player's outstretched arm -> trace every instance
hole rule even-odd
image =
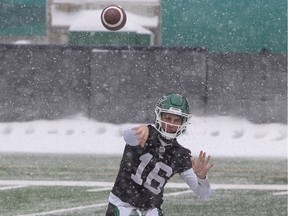
[[[132,146],[136,146],[139,145],[143,148],[144,147],[146,142],[148,138],[149,132],[148,126],[146,125],[141,125],[125,130],[123,133],[124,139],[126,143]]]
[[[137,136],[139,143],[139,144],[143,149],[148,138],[149,132],[148,126],[146,125],[141,125],[133,129],[135,133],[136,137]]]
[[[192,167],[197,177],[201,179],[205,179],[209,170],[213,167],[213,164],[209,162],[211,157],[210,156],[210,155],[206,157],[206,152],[200,151],[197,162],[192,156],[191,159]]]
[[[210,156],[206,157],[206,153],[202,151],[200,153],[197,162],[192,156],[191,158],[191,162],[192,168],[189,169],[181,173],[180,174],[180,175],[183,179],[189,186],[194,192],[196,196],[202,199],[207,199],[211,196],[212,192],[212,190],[208,179],[207,176],[209,169],[214,165],[209,162],[210,158]]]

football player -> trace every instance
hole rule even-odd
[[[168,180],[174,175],[178,173],[198,197],[205,199],[211,195],[211,188],[206,174],[213,165],[209,162],[210,156],[207,157],[205,152],[201,151],[197,161],[191,156],[191,152],[178,143],[177,138],[184,133],[191,117],[188,103],[185,97],[178,94],[167,94],[160,99],[156,105],[155,112],[155,125],[141,125],[125,130],[123,134],[126,144],[117,177],[115,183],[109,196],[109,202],[106,216],[131,216],[135,215],[150,216],[158,216],[163,215],[161,208],[163,201],[163,196],[164,188]]]

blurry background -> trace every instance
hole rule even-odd
[[[96,0],[3,0],[0,4],[0,91],[0,121],[6,121],[42,119],[55,119],[81,113],[100,121],[119,123],[130,121],[139,122],[149,122],[153,117],[152,110],[159,97],[168,92],[178,92],[187,96],[192,106],[192,113],[198,115],[227,115],[246,118],[254,122],[260,123],[279,122],[287,124],[287,2],[283,0],[276,1],[258,0],[251,1],[247,0],[232,1],[226,0],[211,1],[187,0],[125,0],[106,1]],[[99,20],[102,9],[111,4],[121,5],[127,13],[127,25],[119,31],[115,32],[106,31]]]
[[[116,38],[124,32],[136,32],[139,38],[143,37],[143,45],[185,46],[204,47],[212,51],[223,52],[263,52],[268,51],[276,53],[287,53],[287,1],[247,0],[234,1],[224,0],[213,1],[203,0],[181,0],[177,1],[169,0],[116,0],[112,1],[108,0],[2,0],[0,4],[1,22],[0,27],[0,41],[4,43],[9,42],[19,43],[24,40],[28,42],[40,44],[67,44],[71,43],[84,44],[108,44],[107,38],[103,37],[103,32],[108,33],[101,25],[99,15],[104,7],[113,4],[121,5],[128,14],[127,24],[123,31],[113,33],[111,37],[115,39],[113,44],[117,44]],[[125,45],[133,44],[133,41],[125,41]],[[145,41],[145,36],[151,41]]]
[[[191,215],[193,211],[200,215],[268,215],[287,216],[287,0],[281,0],[86,0],[0,0],[0,191],[0,215],[103,215],[107,205],[107,197],[116,175],[125,143],[121,131],[135,123],[150,123],[154,118],[154,106],[158,99],[168,92],[178,92],[188,97],[193,115],[186,134],[178,140],[196,156],[201,149],[212,155],[215,166],[209,177],[215,191],[211,201],[202,203],[183,188],[166,188],[165,193],[165,204],[163,208],[167,215]],[[127,24],[122,30],[115,32],[106,31],[99,20],[102,9],[111,4],[121,5],[127,13]],[[176,178],[171,181],[176,184],[180,179]]]

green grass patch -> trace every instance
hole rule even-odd
[[[250,216],[265,216],[275,216],[287,216],[287,196],[274,196],[271,191],[262,191],[240,190],[216,190],[211,198],[207,201],[200,200],[196,198],[193,194],[184,194],[180,196],[174,197],[166,197],[163,207],[165,215],[174,216],[179,216],[177,215],[186,216],[196,215],[223,216],[231,216],[229,215],[237,216],[241,216],[245,215]]]
[[[0,180],[32,180],[79,181],[100,181],[113,182],[117,174],[121,158],[119,155],[75,155],[45,154],[0,154]],[[274,195],[272,194],[279,191],[253,190],[215,190],[211,199],[204,201],[197,199],[193,193],[188,193],[176,196],[171,196],[165,197],[163,207],[165,215],[190,215],[207,215],[211,216],[215,215],[255,215],[260,216],[268,215],[287,216],[287,195]],[[90,205],[107,202],[109,191],[88,192],[91,187],[75,187],[31,186],[27,187],[0,191],[0,216],[28,214],[76,207]],[[215,165],[209,174],[210,182],[214,184],[278,184],[287,185],[287,161],[279,159],[265,159],[261,158],[257,159],[239,158],[214,158],[213,162]],[[56,215],[104,215],[106,206],[90,208],[58,214]],[[170,189],[166,188],[165,193],[180,192],[184,189]],[[174,176],[170,182],[183,182],[181,178]]]

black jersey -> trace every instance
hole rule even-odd
[[[179,144],[176,139],[172,140],[170,144],[163,146],[160,141],[160,133],[152,126],[148,124],[149,132],[149,136],[144,148],[139,145],[137,146],[131,146],[126,144],[119,170],[112,192],[115,195],[123,201],[128,203],[138,208],[142,208],[146,209],[155,207],[159,209],[163,201],[163,195],[164,187],[167,182],[174,174],[183,172],[191,168],[192,166],[190,159],[190,151]]]

